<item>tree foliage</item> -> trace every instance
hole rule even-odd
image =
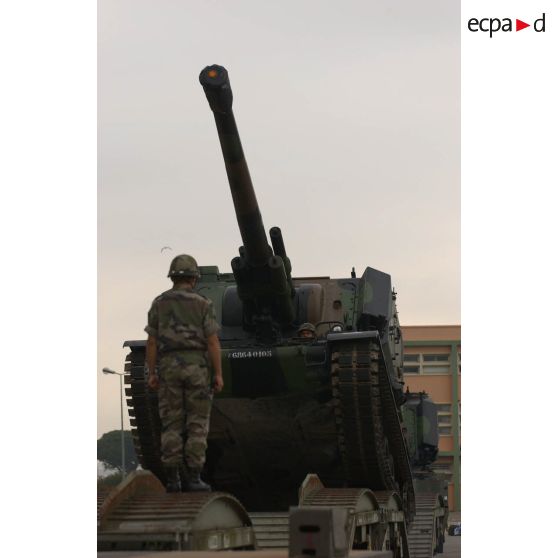
[[[120,472],[113,474],[109,475],[103,478],[99,477],[97,479],[97,486],[99,487],[108,486],[112,487],[113,486],[117,486],[122,480],[122,476]]]
[[[97,459],[106,463],[106,464],[116,468],[121,469],[122,465],[121,446],[121,430],[114,430],[106,433],[97,441]],[[136,469],[138,465],[138,460],[135,451],[132,438],[131,431],[124,431],[124,442],[125,464],[126,473]]]

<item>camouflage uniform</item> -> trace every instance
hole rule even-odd
[[[153,302],[148,314],[148,324],[145,328],[146,332],[157,339],[160,384],[159,393],[159,410],[162,428],[161,437],[162,463],[166,467],[181,466],[185,462],[190,470],[200,472],[204,465],[212,397],[209,386],[209,376],[207,356],[207,338],[219,330],[212,302],[188,288],[176,286],[157,297]]]

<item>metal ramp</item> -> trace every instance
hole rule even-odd
[[[154,475],[146,471],[135,471],[110,492],[98,495],[98,551],[145,550],[205,550],[254,549],[255,540],[250,518],[238,500],[228,494],[215,492],[167,494],[164,487]]]
[[[384,520],[386,543],[385,541],[386,548],[391,549],[396,557],[410,558],[410,553],[408,537],[406,527],[404,507],[398,493],[393,491],[375,491],[375,495],[382,511]]]
[[[385,515],[375,494],[367,488],[325,488],[317,475],[309,474],[302,483],[299,493],[299,507],[320,507],[341,508],[347,511],[346,538],[350,550],[380,550],[396,546],[386,527]]]
[[[273,549],[287,549],[289,546],[289,512],[270,512],[268,513],[262,512],[249,513],[252,524],[258,548],[262,550]]]

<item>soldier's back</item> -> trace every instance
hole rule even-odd
[[[168,351],[195,349],[205,350],[207,346],[204,324],[208,310],[209,302],[206,298],[188,289],[180,288],[173,288],[163,293],[155,300],[158,316],[158,341],[163,352]]]

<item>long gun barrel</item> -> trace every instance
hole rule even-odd
[[[286,253],[280,229],[274,226],[270,232],[273,248],[269,246],[247,164],[245,158],[232,108],[233,97],[227,70],[220,66],[215,65],[204,68],[199,77],[214,116],[243,245],[240,249],[240,256],[233,259],[231,265],[237,284],[239,296],[243,303],[245,324],[250,328],[271,320],[282,328],[290,328],[295,317],[294,297],[295,293],[291,278],[291,265]]]
[[[265,265],[272,253],[267,241],[262,219],[238,132],[232,109],[232,93],[227,70],[221,66],[213,65],[204,69],[200,74],[200,80],[214,115],[238,223],[247,259],[254,266]]]

